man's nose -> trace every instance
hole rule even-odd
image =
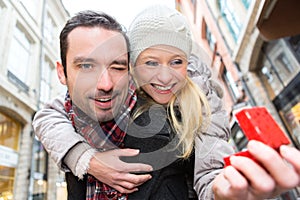
[[[110,74],[108,70],[106,69],[104,70],[103,70],[99,76],[97,83],[97,89],[99,90],[108,91],[112,90],[114,86],[111,75]]]

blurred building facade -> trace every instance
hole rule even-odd
[[[205,50],[212,61],[212,69],[217,75],[220,81],[223,83],[225,91],[225,105],[228,112],[234,114],[235,111],[244,106],[266,106],[273,116],[293,142],[296,147],[300,147],[299,113],[300,91],[299,82],[300,78],[300,30],[287,32],[280,34],[282,29],[281,24],[274,24],[271,31],[278,31],[273,35],[269,33],[263,36],[259,28],[268,13],[269,17],[272,12],[277,9],[285,10],[286,5],[280,5],[281,1],[292,5],[295,10],[300,8],[300,4],[292,0],[284,1],[280,0],[274,1],[244,0],[176,0],[177,9],[187,16],[192,27],[194,39]],[[290,26],[294,26],[299,27],[298,24],[292,24],[295,20],[290,22]],[[293,10],[286,10],[286,12],[293,12]],[[282,7],[276,8],[277,4]]]
[[[262,106],[266,107],[276,121],[295,146],[300,149],[300,44],[300,14],[298,11],[300,7],[299,1],[293,0],[184,0],[176,0],[177,9],[187,17],[193,30],[194,41],[200,45],[206,52],[211,61],[211,66],[213,71],[224,86],[225,94],[225,106],[231,118],[232,139],[231,141],[237,151],[244,149],[247,143],[247,139],[239,127],[235,119],[234,114],[242,108],[247,107]],[[300,196],[296,189],[296,196]]]
[[[42,146],[35,138],[31,125],[33,115],[47,100],[61,92],[61,88],[57,79],[55,68],[55,61],[59,59],[59,34],[62,27],[65,23],[68,15],[60,0],[0,0],[0,47],[0,89],[0,199],[6,200],[9,199],[47,199],[56,199],[56,195],[57,191],[56,182],[60,177],[60,173],[54,164],[47,165],[52,161],[47,156]],[[49,175],[56,181],[50,186],[48,179]],[[50,189],[53,191],[48,193],[46,188]]]

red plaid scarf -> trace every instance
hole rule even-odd
[[[96,148],[101,151],[115,148],[116,146],[123,147],[123,141],[126,134],[126,130],[129,122],[130,113],[134,106],[136,102],[137,98],[135,91],[136,88],[133,82],[134,81],[130,81],[128,93],[127,98],[124,104],[121,108],[119,117],[109,122],[101,123],[92,119],[72,103],[68,92],[67,91],[65,102],[65,108],[72,123],[76,130],[76,132],[82,135],[92,147]],[[120,193],[113,188],[106,184],[99,181],[91,175],[88,175],[87,183],[87,187],[86,200],[116,200],[120,199],[124,200],[128,199],[128,195]]]

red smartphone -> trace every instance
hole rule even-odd
[[[290,144],[290,141],[271,115],[265,107],[254,107],[250,108],[245,108],[235,114],[238,123],[243,132],[249,140],[255,140],[260,141],[277,150],[278,150],[280,146],[285,144]],[[251,154],[247,151],[242,151],[233,155],[238,156],[245,156],[255,160]],[[230,156],[224,158],[225,167],[230,165]]]

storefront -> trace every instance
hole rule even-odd
[[[13,199],[13,195],[16,169],[18,164],[18,156],[20,136],[21,127],[20,123],[0,112],[0,199],[6,200]]]
[[[298,148],[300,148],[300,86],[300,73],[298,73],[295,77],[288,85],[273,101],[273,102],[285,125],[289,133],[294,145]]]

